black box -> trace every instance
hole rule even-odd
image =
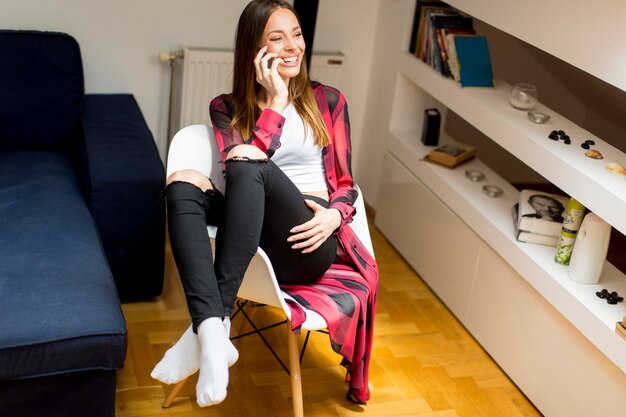
[[[438,145],[439,134],[440,126],[440,114],[438,109],[434,108],[424,109],[424,118],[422,134],[421,140],[424,145],[429,146],[434,146]]]

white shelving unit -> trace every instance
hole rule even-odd
[[[385,154],[377,207],[376,225],[493,357],[546,416],[624,415],[626,408],[626,342],[614,332],[615,323],[626,316],[626,304],[610,305],[595,295],[602,287],[626,295],[626,276],[607,261],[598,285],[582,285],[568,279],[568,267],[554,263],[555,248],[516,242],[510,210],[519,199],[519,192],[479,159],[472,160],[455,169],[438,166],[422,160],[432,148],[421,145],[421,113],[425,108],[438,107],[444,126],[447,111],[451,110],[504,149],[590,209],[622,233],[626,235],[626,177],[609,173],[604,166],[610,161],[626,166],[626,154],[541,103],[534,109],[551,115],[549,123],[539,125],[529,121],[526,112],[514,109],[507,100],[511,86],[502,80],[496,80],[496,89],[465,88],[446,78],[407,52],[398,51],[395,57],[390,53],[385,62],[397,62]],[[457,7],[470,4],[475,14],[503,6],[488,0],[479,2],[450,1]],[[601,161],[588,158],[579,144],[589,139],[596,141],[594,147],[605,156]],[[547,138],[551,130],[564,130],[573,142],[569,145]],[[481,189],[487,183],[504,189],[503,195],[497,198],[488,197]],[[464,176],[468,169],[484,172],[485,179],[474,183]],[[502,300],[492,289],[515,292],[516,302]],[[506,15],[497,27],[519,26],[515,16]],[[403,0],[406,15],[413,16],[414,1]],[[465,141],[443,133],[439,142]],[[403,50],[411,27],[404,27]],[[412,223],[409,216],[419,216]]]
[[[511,208],[519,199],[519,192],[512,186],[478,159],[467,162],[457,169],[447,169],[422,160],[432,148],[422,145],[416,132],[391,131],[388,149],[409,171],[413,173],[448,207],[455,213],[461,213],[462,221],[503,258],[534,288],[618,367],[626,373],[626,344],[614,331],[615,323],[626,316],[626,304],[610,305],[595,296],[595,292],[607,287],[621,294],[626,294],[626,277],[609,262],[605,263],[600,283],[596,285],[581,285],[568,279],[567,267],[554,262],[555,248],[519,242],[515,239],[511,216]],[[482,190],[484,184],[496,185],[504,190],[503,195],[497,198],[488,197]],[[472,182],[465,177],[465,170],[476,170],[485,173],[485,179],[479,182]],[[440,139],[443,144],[455,140],[444,133]]]
[[[473,88],[462,88],[460,84],[441,76],[426,64],[407,53],[401,53],[400,58],[399,72],[441,103],[458,114],[475,127],[568,194],[574,196],[583,204],[621,232],[626,234],[626,176],[618,176],[610,173],[604,169],[607,162],[616,162],[626,167],[626,154],[541,104],[535,110],[552,115],[546,124],[538,125],[529,121],[526,112],[514,109],[507,101],[511,86],[502,80],[496,80],[496,89]],[[598,149],[605,157],[601,161],[586,157],[580,144],[589,138],[595,141],[594,149]],[[548,139],[548,134],[555,129],[564,131],[573,139],[570,145]]]

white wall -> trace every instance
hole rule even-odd
[[[340,51],[347,57],[344,70],[343,78],[344,82],[340,87],[348,103],[351,123],[351,134],[353,146],[353,173],[356,181],[360,183],[361,179],[367,175],[367,167],[359,163],[367,155],[367,150],[364,144],[364,136],[365,112],[368,96],[368,90],[374,81],[371,77],[372,61],[377,54],[374,47],[379,4],[382,0],[320,0],[314,42],[314,51]],[[369,196],[365,191],[365,196],[369,204]]]
[[[386,146],[393,95],[396,83],[397,64],[396,59],[399,51],[404,48],[408,50],[408,39],[403,39],[403,34],[410,30],[413,17],[406,14],[406,0],[381,0],[379,4],[378,18],[375,27],[371,28],[375,35],[374,51],[371,68],[370,86],[368,90],[363,126],[363,136],[361,141],[362,151],[358,159],[353,164],[357,166],[359,184],[364,193],[367,202],[375,208],[378,198],[383,154]]]
[[[169,66],[160,62],[158,56],[160,51],[176,51],[185,46],[232,48],[237,20],[248,0],[118,0],[96,1],[74,0],[0,0],[0,29],[34,29],[66,32],[75,37],[80,45],[85,73],[85,84],[87,93],[113,93],[126,92],[134,94],[163,157],[167,141],[167,113],[169,94]],[[375,23],[378,0],[321,0],[318,14],[315,50],[341,51],[349,58],[344,92],[349,100],[357,149],[361,129],[372,49],[373,35],[371,28]],[[362,24],[348,30],[345,23],[357,19]]]

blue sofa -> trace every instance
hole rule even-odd
[[[160,192],[164,185],[165,173],[154,142],[135,100],[130,94],[85,95],[81,54],[77,43],[70,35],[49,32],[0,30],[0,133],[0,416],[91,416],[114,416],[116,370],[123,367],[127,348],[127,332],[119,298],[132,300],[150,298],[162,293],[165,221]]]

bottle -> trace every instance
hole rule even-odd
[[[556,249],[555,262],[564,265],[569,265],[577,232],[582,222],[585,208],[583,205],[573,198],[570,198],[566,206],[562,228]]]
[[[589,213],[584,218],[577,235],[568,271],[569,278],[574,281],[583,284],[597,284],[599,280],[607,253],[610,239],[611,226],[606,222],[593,213]]]

